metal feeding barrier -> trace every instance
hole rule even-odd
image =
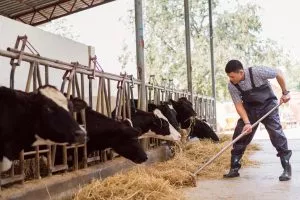
[[[135,78],[131,75],[124,74],[118,75],[104,72],[97,60],[96,56],[89,55],[89,62],[88,67],[77,62],[69,63],[41,56],[29,41],[26,35],[24,36],[18,36],[14,48],[7,48],[7,50],[0,50],[0,56],[10,58],[10,62],[11,68],[9,85],[13,90],[15,87],[15,76],[18,71],[18,67],[29,66],[28,74],[24,90],[26,92],[35,91],[40,86],[46,84],[58,84],[51,82],[53,73],[62,74],[61,91],[65,93],[69,99],[71,96],[80,98],[88,101],[90,107],[103,114],[111,118],[111,115],[113,98],[112,94],[116,91],[116,104],[117,116],[121,116],[123,118],[131,116],[130,106],[134,104],[133,99],[137,98],[137,108],[140,108],[141,101],[158,103],[172,99],[177,100],[183,96],[194,102],[196,112],[201,116],[209,120],[214,118],[210,107],[214,102],[213,98],[196,95],[191,99],[192,95],[186,92],[175,90],[173,80],[163,80],[163,86],[159,86],[155,80],[155,76],[150,76],[150,81],[146,86],[146,99],[141,99],[141,81]],[[14,165],[12,169],[5,173],[0,173],[0,186],[10,184],[16,182],[24,182],[25,179],[24,158],[29,156],[34,157],[34,178],[38,179],[44,176],[40,172],[40,156],[45,154],[46,160],[46,176],[51,176],[52,174],[60,171],[65,172],[70,170],[67,163],[68,154],[73,148],[74,161],[72,170],[76,170],[80,168],[85,168],[94,163],[104,162],[112,157],[112,153],[110,149],[94,153],[88,157],[86,144],[68,145],[58,146],[62,149],[63,165],[57,165],[55,164],[56,145],[36,146],[31,152],[20,152],[20,159],[16,163],[19,167],[16,171]],[[145,149],[154,148],[162,143],[157,139],[140,139]],[[83,122],[83,126],[87,127],[83,110],[80,112]],[[84,150],[83,157],[78,159],[78,150]],[[79,159],[83,159],[83,167],[79,163]],[[97,91],[96,95],[92,94],[95,89]]]

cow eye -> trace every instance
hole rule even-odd
[[[162,123],[163,128],[164,127],[168,127],[169,125],[169,123],[168,122],[163,120]]]

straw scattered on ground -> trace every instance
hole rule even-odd
[[[228,171],[230,164],[230,149],[227,150],[213,162],[201,171],[196,177],[191,175],[232,140],[230,135],[220,135],[220,143],[215,143],[210,140],[204,140],[185,143],[176,153],[174,158],[164,162],[158,163],[148,166],[140,165],[127,172],[120,173],[114,176],[109,177],[102,181],[100,180],[94,181],[90,184],[80,189],[78,193],[74,196],[75,200],[106,199],[106,200],[133,199],[145,199],[149,200],[154,199],[166,199],[171,200],[179,199],[181,200],[185,198],[178,192],[178,188],[196,186],[196,178],[204,179],[211,178],[222,178],[223,174]],[[242,166],[244,167],[258,165],[258,162],[249,159],[249,155],[254,151],[260,150],[259,146],[255,144],[248,145],[248,147],[242,160]]]
[[[93,181],[92,183],[85,187],[81,188],[77,194],[74,199],[77,200],[90,200],[94,199],[101,200],[121,200],[132,199],[141,200],[139,199],[155,200],[159,199],[164,200],[176,200],[183,199],[182,195],[172,187],[170,185],[169,181],[162,178],[159,178],[152,176],[146,172],[144,167],[138,167],[133,170],[126,173],[120,173],[114,176],[108,178],[102,181],[100,180]]]

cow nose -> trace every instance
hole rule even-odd
[[[82,129],[78,129],[77,131],[76,129],[74,136],[75,134],[75,141],[78,143],[83,143],[87,142],[87,138],[88,140],[87,136],[86,131]]]
[[[146,156],[148,155],[141,157],[143,158],[138,158],[132,161],[138,164],[140,164],[146,161],[147,161],[148,157]]]

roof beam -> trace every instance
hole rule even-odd
[[[13,19],[21,21],[27,24],[33,25],[34,26],[49,22],[50,21],[56,19],[75,13],[104,4],[111,2],[116,0],[59,0],[55,2],[48,4],[33,7],[29,5],[26,6],[31,7],[31,10],[28,10],[24,12],[21,12],[17,14],[12,14],[10,17]],[[49,8],[51,13],[52,14],[46,14],[49,13]],[[58,7],[61,9],[56,9]],[[24,0],[19,0],[22,1]],[[65,4],[68,3],[70,4]],[[63,14],[62,12],[63,9]]]

